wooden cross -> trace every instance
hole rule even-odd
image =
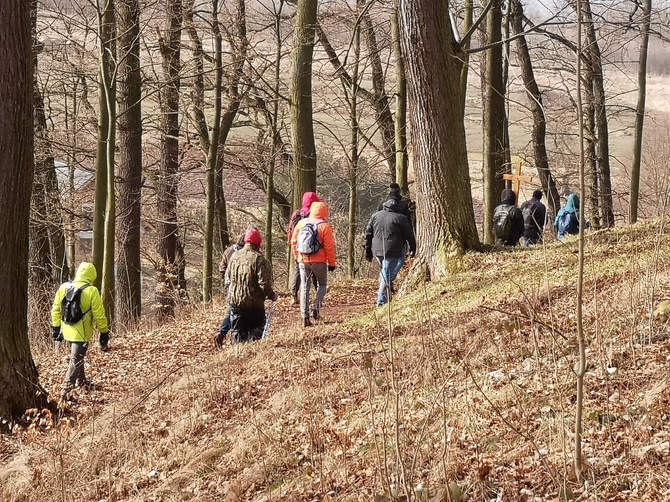
[[[519,191],[521,182],[532,182],[532,176],[525,176],[521,175],[522,162],[520,160],[516,165],[515,172],[511,174],[503,174],[503,180],[512,181],[513,185],[512,189],[516,195],[517,203],[519,202]]]

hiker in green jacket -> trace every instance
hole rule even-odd
[[[58,290],[55,296],[51,312],[52,334],[54,342],[69,341],[71,351],[69,367],[65,379],[65,384],[61,394],[61,399],[65,400],[72,389],[76,386],[82,386],[90,388],[91,382],[85,378],[84,361],[94,329],[94,322],[100,334],[99,340],[102,351],[107,351],[109,341],[108,324],[99,291],[93,284],[97,276],[95,267],[92,263],[82,262],[78,268],[74,281],[63,283]]]

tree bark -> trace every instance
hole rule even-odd
[[[291,67],[291,84],[289,96],[290,105],[293,159],[293,207],[300,207],[302,203],[302,193],[309,191],[316,191],[317,178],[316,174],[317,164],[317,156],[314,137],[312,109],[312,68],[315,28],[317,20],[317,0],[298,0],[297,7],[297,16],[294,34]]]
[[[166,29],[159,38],[159,45],[162,57],[162,68],[165,81],[161,97],[162,124],[161,129],[161,157],[157,182],[157,202],[158,230],[157,252],[160,258],[158,265],[156,300],[159,306],[158,311],[161,317],[173,317],[178,286],[179,268],[177,261],[178,232],[177,219],[177,178],[179,163],[179,92],[181,63],[180,62],[180,44],[182,24],[182,9],[181,0],[165,0],[165,6],[169,17]]]
[[[0,302],[0,417],[7,419],[21,414],[28,408],[36,406],[40,400],[35,391],[40,389],[37,370],[30,351],[27,326],[29,225],[31,186],[34,168],[33,159],[33,61],[31,53],[31,28],[30,9],[20,0],[6,0],[0,3],[0,131],[0,187],[0,214],[4,215],[0,221],[0,254],[3,258],[4,266],[0,268],[0,298],[13,300]]]
[[[417,234],[419,263],[427,278],[437,279],[449,273],[452,256],[480,246],[475,223],[468,166],[466,136],[462,115],[460,81],[461,66],[464,55],[455,40],[451,27],[446,3],[429,0],[399,0],[402,47],[406,62],[410,122],[416,155],[414,161],[417,183],[417,209],[418,215]]]
[[[117,0],[118,11],[119,51],[120,55],[118,72],[119,94],[119,112],[118,116],[119,146],[119,222],[117,234],[117,240],[119,252],[116,295],[116,304],[121,318],[135,324],[141,316],[141,267],[140,228],[141,206],[142,162],[141,68],[140,63],[140,12],[138,0]]]

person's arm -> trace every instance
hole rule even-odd
[[[61,302],[65,294],[65,289],[62,285],[58,290],[54,298],[51,311],[51,323],[52,327],[57,328],[61,326],[62,322]]]
[[[366,227],[365,232],[365,248],[370,250],[372,246],[372,242],[374,234],[374,214],[370,219]]]
[[[296,225],[293,231],[290,241],[290,248],[295,260],[298,261],[299,255],[296,249],[298,233],[304,224],[304,220],[300,220]]]
[[[276,300],[277,296],[273,288],[273,283],[271,267],[270,263],[260,254],[257,260],[257,279],[259,288],[268,299]]]
[[[403,222],[403,231],[405,239],[409,246],[409,252],[413,257],[416,252],[416,241],[412,226],[410,221],[406,218],[404,219],[408,220]]]
[[[336,256],[335,241],[333,233],[332,228],[328,222],[319,225],[318,228],[322,235],[321,236],[326,255],[327,264],[332,268],[336,268]]]
[[[93,286],[89,286],[84,292],[89,292],[90,300],[90,308],[98,330],[101,333],[107,333],[109,329],[108,323],[100,294],[97,288]]]

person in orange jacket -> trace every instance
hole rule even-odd
[[[320,317],[320,308],[326,293],[327,283],[327,272],[336,270],[336,262],[335,241],[332,228],[326,220],[328,213],[327,203],[322,202],[313,202],[310,209],[309,217],[301,219],[296,225],[291,238],[291,248],[295,258],[299,265],[301,280],[300,304],[304,327],[311,326],[310,316],[317,321]],[[310,293],[309,282],[315,276],[318,284],[316,298],[312,309],[310,311]]]

